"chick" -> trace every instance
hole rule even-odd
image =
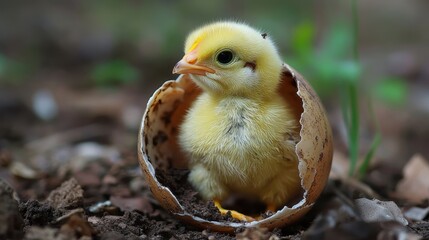
[[[238,193],[264,202],[269,210],[274,211],[296,197],[301,191],[300,181],[295,150],[295,142],[290,140],[291,136],[297,136],[297,123],[283,98],[276,92],[281,79],[282,61],[273,43],[266,35],[244,24],[232,22],[218,22],[200,28],[191,33],[186,40],[184,57],[174,66],[173,73],[186,74],[204,91],[191,107],[184,120],[179,133],[179,145],[190,157],[190,168],[189,181],[202,196],[213,201],[222,214],[226,214],[229,210],[223,208],[220,203],[230,195]],[[233,217],[241,220],[252,221],[253,218],[235,211],[231,211]]]

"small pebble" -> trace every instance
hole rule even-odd
[[[34,94],[33,98],[33,102],[32,107],[34,112],[37,117],[45,121],[48,121],[53,119],[57,116],[58,112],[58,109],[57,104],[51,92],[47,90],[39,90]]]

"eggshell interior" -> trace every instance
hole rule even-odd
[[[178,218],[195,226],[222,232],[233,232],[236,228],[262,226],[270,229],[283,226],[297,220],[307,213],[323,190],[328,178],[332,159],[333,149],[331,128],[320,100],[308,82],[298,73],[286,64],[284,64],[279,92],[289,104],[294,115],[300,123],[300,141],[296,146],[296,150],[299,160],[299,168],[302,186],[304,190],[303,199],[291,207],[284,207],[271,216],[258,221],[241,223],[210,221],[193,215],[186,211],[168,187],[162,185],[155,176],[156,169],[187,168],[187,160],[185,155],[181,150],[177,141],[177,137],[179,129],[187,110],[201,91],[191,80],[188,76],[182,75],[176,80],[167,81],[155,92],[148,102],[146,111],[142,119],[138,140],[138,155],[140,165],[153,194],[162,206]]]

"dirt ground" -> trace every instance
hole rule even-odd
[[[1,224],[0,235],[2,239],[287,239],[396,239],[405,235],[408,239],[429,238],[428,201],[407,198],[398,187],[403,184],[408,190],[406,179],[419,188],[407,194],[414,195],[423,188],[426,181],[417,177],[422,174],[425,179],[427,163],[421,156],[416,155],[409,161],[404,170],[382,162],[376,163],[362,181],[353,180],[344,176],[348,160],[340,153],[335,154],[331,179],[314,208],[300,221],[292,225],[269,231],[265,229],[241,229],[232,234],[224,234],[196,228],[178,221],[162,208],[153,197],[143,177],[137,161],[136,150],[137,129],[127,127],[127,122],[139,122],[141,115],[139,107],[133,119],[126,119],[120,114],[126,112],[128,118],[132,113],[128,106],[144,105],[145,100],[132,89],[114,92],[84,92],[61,86],[55,86],[60,105],[59,109],[63,113],[55,123],[38,120],[33,111],[21,98],[27,94],[25,89],[1,105],[2,118],[0,129],[9,142],[4,141],[0,146],[0,220]],[[186,181],[187,170],[158,174],[160,181],[171,188],[181,201],[190,203],[187,210],[201,217],[229,222],[228,216],[220,216],[211,202],[204,202]],[[94,102],[94,106],[82,105],[78,101],[66,102],[71,98]],[[107,106],[102,100],[106,97],[123,100]],[[46,82],[46,86],[52,88],[52,83]],[[389,206],[383,203],[394,200]],[[368,217],[368,210],[375,213]],[[11,140],[22,144],[10,144]],[[5,90],[1,96],[9,94]],[[45,135],[46,130],[53,134]]]

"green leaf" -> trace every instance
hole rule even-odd
[[[92,71],[91,75],[96,84],[100,86],[108,86],[124,84],[132,82],[139,78],[139,74],[138,70],[126,62],[122,60],[113,60],[108,62],[102,63],[96,66]]]
[[[338,76],[341,80],[350,82],[354,84],[357,84],[357,80],[359,79],[361,71],[360,65],[357,62],[353,61],[344,61],[338,64],[337,72]]]
[[[314,25],[310,22],[305,22],[297,26],[294,32],[292,40],[292,48],[296,55],[300,57],[306,57],[311,55],[313,50],[313,44],[315,32]]]
[[[378,129],[377,128],[376,133],[372,141],[370,148],[365,157],[362,163],[359,168],[359,177],[362,179],[365,175],[366,174],[371,161],[373,158],[375,153],[379,146],[381,142],[381,135]]]
[[[341,58],[346,56],[350,53],[352,49],[352,45],[353,41],[352,34],[350,27],[349,27],[344,24],[335,24],[329,29],[328,33],[323,36],[322,45],[319,52],[320,55],[326,58]]]
[[[365,156],[365,157],[359,168],[358,176],[361,180],[362,179],[364,178],[367,172],[371,162],[381,142],[381,134],[378,122],[377,122],[373,105],[372,97],[370,95],[369,97],[368,105],[369,111],[369,116],[375,127],[374,130],[375,134],[371,143],[370,148]]]
[[[332,86],[337,84],[338,72],[338,65],[337,61],[330,59],[322,58],[318,57],[317,59],[320,60],[315,63],[314,62],[314,67],[317,73],[318,78],[328,84]]]
[[[0,54],[0,77],[3,76],[6,71],[7,65],[8,63],[6,57],[4,55]]]
[[[18,61],[7,57],[4,55],[0,54],[0,84],[12,85],[21,84],[31,75],[37,65],[27,59],[23,59]]]
[[[376,97],[381,100],[391,105],[397,106],[401,105],[405,102],[408,95],[408,87],[405,80],[398,78],[387,78],[377,83],[373,90]]]

